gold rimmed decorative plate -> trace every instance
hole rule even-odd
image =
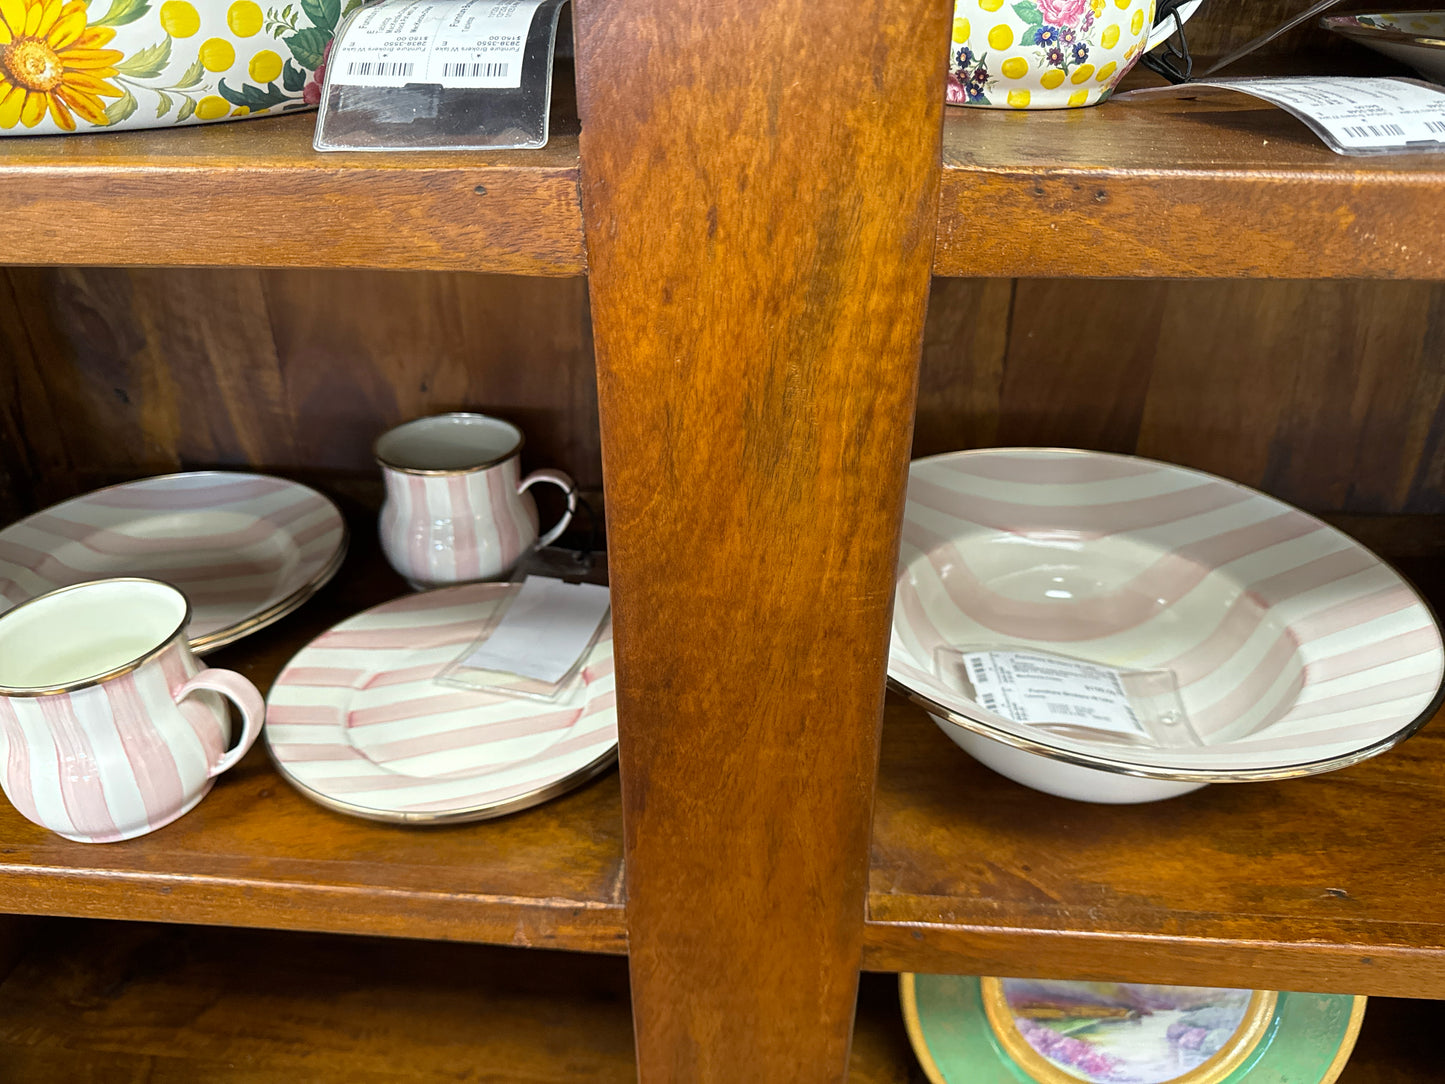
[[[0,611],[61,586],[112,576],[146,577],[166,582],[185,592],[193,613],[187,633],[191,649],[200,655],[233,642],[292,613],[333,577],[345,556],[348,532],[336,505],[312,489],[283,479],[248,473],[205,471],[155,477],[105,488],[61,503],[0,530]]]
[[[1045,1084],[1247,1084],[1251,1080],[1330,1084],[1337,1079],[1352,1051],[1363,1017],[1366,999],[1342,996],[1137,984],[920,975],[902,975],[900,990],[907,1027],[917,1056],[932,1084],[1017,1084],[1021,1080]]]

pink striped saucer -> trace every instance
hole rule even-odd
[[[314,640],[290,661],[271,689],[263,735],[279,770],[304,794],[328,808],[374,820],[415,824],[480,820],[524,809],[555,797],[607,769],[616,758],[617,730],[610,621],[585,660],[579,685],[561,702],[526,700],[438,685],[435,678],[480,635],[514,585],[478,582],[399,598],[350,618]]]
[[[1000,449],[947,454],[917,461],[911,467],[889,663],[890,682],[931,713],[950,737],[985,764],[1038,789],[1090,801],[1137,801],[1170,796],[1210,783],[1291,778],[1345,767],[1385,751],[1419,729],[1440,703],[1445,665],[1441,634],[1428,605],[1392,568],[1343,533],[1267,495],[1197,471],[1127,456],[1052,449]],[[1013,721],[985,709],[939,677],[934,661],[937,648],[966,645],[1035,648],[1119,667],[1173,670],[1185,709],[1203,744],[1176,748],[1102,741]]]
[[[338,571],[346,551],[347,530],[336,505],[312,489],[283,479],[248,473],[203,471],[148,478],[95,491],[32,515],[0,531],[0,612],[54,588],[110,576],[144,577],[168,582],[185,593],[193,609],[187,637],[193,651],[200,655],[233,642],[294,612]]]

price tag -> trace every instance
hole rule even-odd
[[[964,652],[962,658],[978,703],[994,713],[1021,723],[1072,723],[1131,736],[1148,735],[1123,686],[1119,670],[1107,666],[1021,651]]]
[[[1331,77],[1252,78],[1215,80],[1187,84],[1183,87],[1203,85],[1243,92],[1277,105],[1304,121],[1339,154],[1368,154],[1407,150],[1445,150],[1445,88],[1401,78]]]
[[[433,84],[449,88],[519,89],[524,53],[532,18],[543,0],[386,0],[362,11],[348,27],[335,55],[330,60],[330,79],[340,86],[399,87],[411,84]]]

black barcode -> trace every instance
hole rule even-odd
[[[1345,126],[1344,130],[1348,134],[1358,138],[1381,138],[1390,136],[1403,138],[1406,134],[1404,129],[1397,124],[1386,123],[1378,125]]]
[[[1432,121],[1428,120],[1424,122],[1427,129],[1433,132],[1440,133],[1445,133],[1445,122],[1439,121]]]
[[[1000,710],[997,698],[993,693],[985,693],[980,699],[986,709],[996,713]]]
[[[413,74],[414,62],[377,62],[369,61],[361,62],[353,61],[349,64],[347,74],[353,76],[409,77]]]
[[[490,78],[504,78],[508,75],[509,64],[505,62],[460,62],[444,64],[443,69],[443,77]]]

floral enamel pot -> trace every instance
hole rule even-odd
[[[1154,27],[1155,0],[956,0],[946,99],[950,104],[1022,109],[1052,109],[1087,106],[1104,101],[1152,43],[1159,44],[1174,25]],[[1180,22],[1198,8],[1193,4],[1180,11]]]
[[[71,133],[109,129],[165,127],[277,113],[317,105],[333,32],[345,8],[359,6],[360,0],[17,0],[0,0],[0,135]]]

